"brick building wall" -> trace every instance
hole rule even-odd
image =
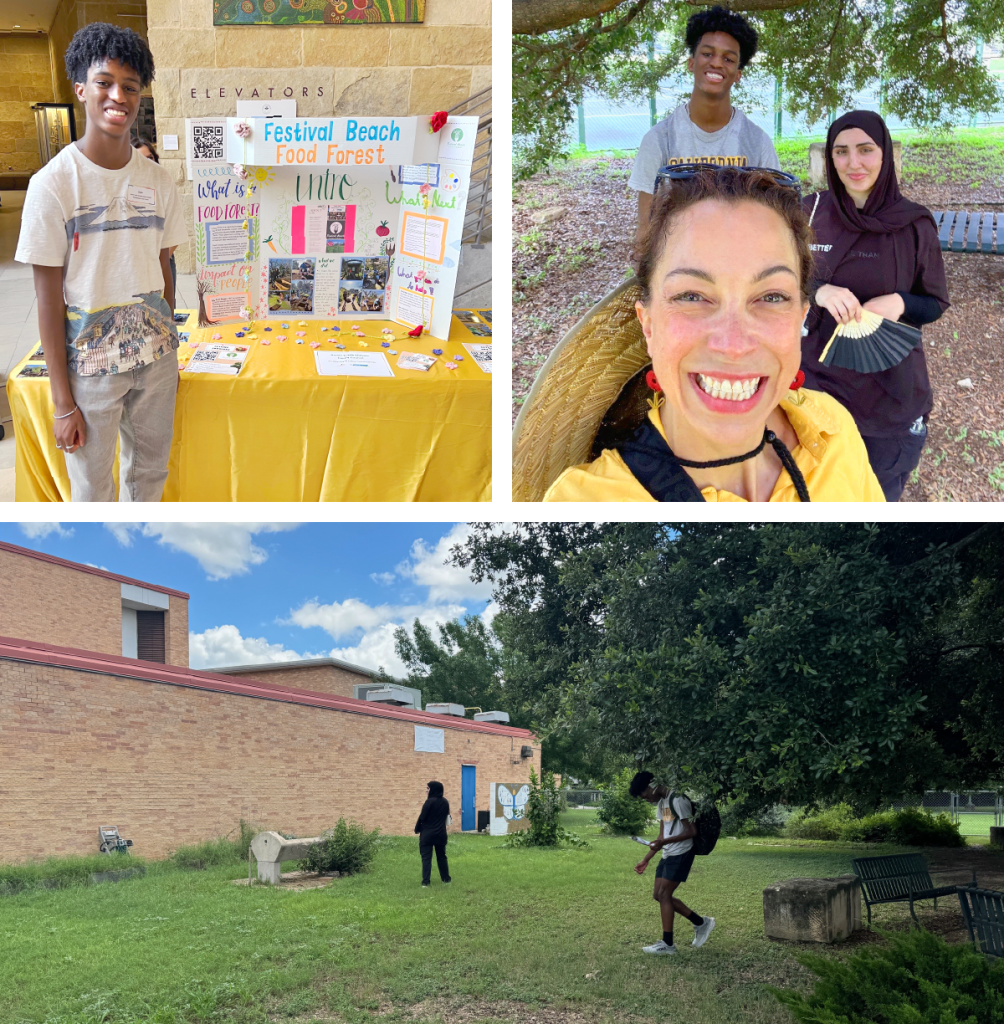
[[[114,655],[122,655],[122,582],[162,591],[166,589],[47,556],[14,545],[0,544],[0,636],[4,636]],[[188,599],[179,592],[171,592],[165,619],[165,656],[168,664],[187,667],[189,662],[188,639]]]
[[[332,665],[325,665],[294,667],[284,667],[278,662],[275,668],[256,667],[253,671],[243,672],[232,669],[221,673],[239,678],[256,678],[274,685],[285,686],[349,697],[354,697],[354,686],[373,682],[370,673],[355,672]]]
[[[430,779],[443,781],[458,831],[460,823],[461,764],[476,764],[476,808],[487,809],[490,782],[528,780],[531,766],[540,771],[540,745],[525,730],[479,731],[472,724],[445,729],[445,754],[414,752],[415,720],[446,727],[432,716],[386,717],[303,705],[251,697],[12,659],[0,653],[0,844],[6,860],[95,852],[98,825],[113,824],[135,842],[134,853],[153,858],[165,856],[172,848],[232,831],[242,816],[260,826],[307,835],[317,834],[342,815],[387,833],[411,835]],[[147,666],[146,670],[180,678],[182,671]],[[519,758],[522,744],[533,745],[533,759]],[[198,680],[205,673],[183,673]]]

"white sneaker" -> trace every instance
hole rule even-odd
[[[695,937],[692,942],[692,946],[699,947],[703,945],[707,940],[715,926],[715,920],[713,917],[705,916],[703,922],[700,926],[695,927]]]
[[[675,945],[670,945],[661,940],[650,946],[643,947],[643,951],[649,954],[658,955],[665,955],[676,954],[678,951]]]

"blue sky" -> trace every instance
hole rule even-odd
[[[383,667],[395,674],[404,671],[394,652],[393,630],[418,618],[429,625],[467,614],[493,615],[489,586],[472,584],[466,572],[445,564],[450,547],[468,535],[466,524],[396,523],[380,524],[269,524],[265,523],[155,524],[0,524],[0,540],[188,592],[191,665],[197,668],[330,656],[372,668]]]

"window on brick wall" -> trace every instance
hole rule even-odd
[[[166,663],[165,624],[165,613],[161,611],[152,611],[136,610],[137,636],[137,659],[160,663]]]

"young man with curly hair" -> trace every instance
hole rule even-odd
[[[177,350],[179,342],[173,319],[174,289],[170,266],[171,248],[188,240],[180,199],[170,172],[142,156],[130,143],[130,130],[138,114],[141,91],[154,79],[154,62],[147,44],[134,31],[96,22],[76,32],[65,54],[66,72],[87,115],[84,137],[62,151],[30,179],[15,259],[33,266],[40,334],[51,387],[56,445],[64,452],[73,501],[112,501],[115,495],[113,476],[116,442],[121,437],[119,496],[122,501],[160,501],[166,479],[178,381]]]
[[[714,917],[698,915],[673,894],[687,879],[694,860],[693,838],[697,833],[696,825],[690,820],[693,813],[692,804],[686,796],[672,793],[666,785],[655,784],[652,772],[641,771],[634,776],[629,789],[630,795],[656,805],[660,828],[659,837],[649,844],[650,851],[634,869],[640,875],[644,873],[650,860],[661,850],[662,854],[656,873],[653,896],[660,906],[663,931],[662,940],[642,948],[644,952],[654,955],[671,955],[677,953],[673,935],[675,914],[679,914],[694,924],[695,934],[692,945],[698,948],[704,944],[715,926]]]
[[[656,175],[667,165],[698,161],[730,166],[758,166],[779,169],[780,165],[770,137],[730,103],[731,88],[741,80],[743,70],[757,52],[758,34],[744,17],[719,6],[696,12],[687,22],[685,41],[690,54],[688,69],[695,77],[691,98],[649,130],[642,139],[629,182],[630,187],[638,191],[638,229],[635,236],[639,242],[647,224]]]

